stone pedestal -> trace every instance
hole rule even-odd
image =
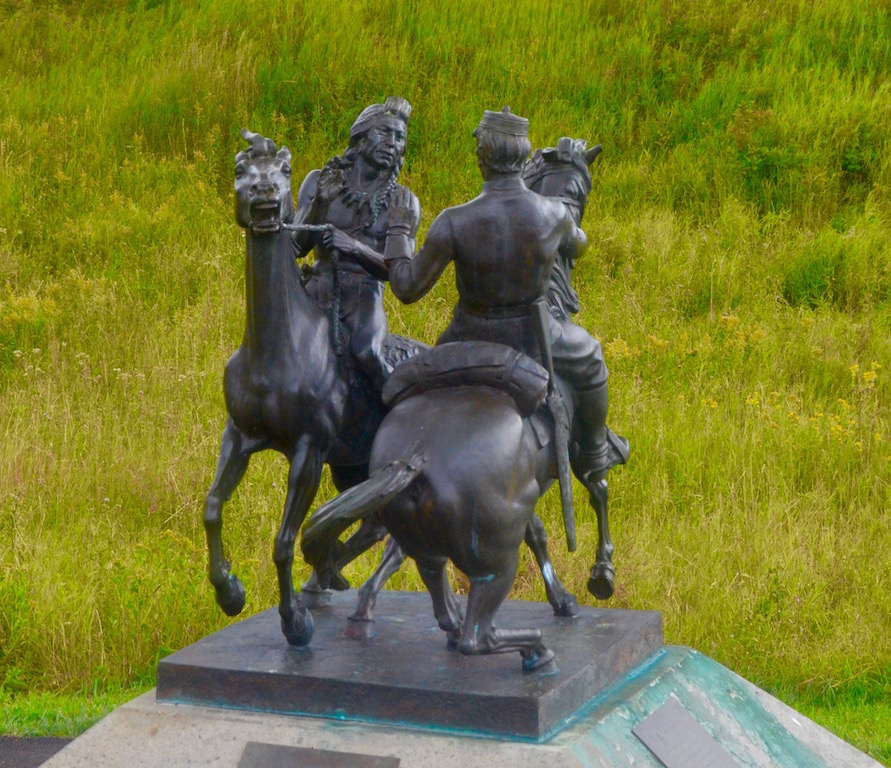
[[[519,653],[472,657],[447,649],[445,633],[437,627],[428,594],[384,591],[378,599],[372,628],[347,619],[357,603],[355,592],[335,593],[329,606],[312,609],[317,631],[307,649],[289,647],[281,634],[276,608],[224,629],[161,661],[158,670],[158,701],[417,726],[543,741],[562,727],[594,696],[627,674],[662,647],[661,615],[654,612],[584,608],[572,619],[556,618],[548,604],[508,600],[497,614],[499,628],[541,628],[545,644],[555,652],[557,672],[523,673]],[[356,640],[371,631],[372,638]]]

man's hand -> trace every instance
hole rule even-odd
[[[335,227],[328,225],[321,237],[322,244],[330,252],[335,252],[349,256],[357,261],[377,279],[387,279],[387,269],[383,255],[378,253],[368,246],[353,238]]]
[[[418,224],[418,214],[414,197],[409,189],[402,187],[393,191],[387,215],[388,234],[399,234],[411,236]]]
[[[330,251],[335,251],[347,255],[360,255],[363,251],[362,244],[336,227],[331,226],[326,229],[321,238],[323,244],[326,249]]]

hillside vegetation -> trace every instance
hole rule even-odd
[[[738,0],[451,3],[272,0],[0,2],[0,502],[0,691],[6,731],[51,732],[84,727],[79,717],[153,683],[156,659],[226,624],[206,580],[201,514],[225,417],[220,381],[224,362],[240,341],[243,319],[243,238],[232,217],[233,160],[243,125],[291,147],[295,180],[346,146],[349,127],[362,107],[398,93],[414,104],[403,178],[423,205],[422,234],[438,210],[475,196],[480,186],[471,133],[483,110],[507,105],[528,118],[534,147],[570,134],[604,146],[584,224],[591,246],[573,276],[584,307],[577,320],[603,341],[611,378],[611,425],[632,442],[632,461],[611,477],[611,514],[618,575],[613,607],[661,610],[668,642],[697,647],[891,765],[891,305],[891,11],[886,3],[857,0]],[[271,455],[257,458],[226,510],[224,534],[235,569],[247,584],[249,613],[274,605],[277,586],[270,555],[284,497],[285,462]],[[597,534],[581,487],[576,488],[580,553],[565,554],[555,493],[541,503],[558,572],[582,596]],[[428,298],[408,308],[387,297],[391,329],[431,342],[445,326],[456,297],[449,272]],[[542,600],[541,580],[525,554],[515,595]],[[347,572],[357,582],[375,565],[375,552]],[[408,565],[392,585],[422,588]]]

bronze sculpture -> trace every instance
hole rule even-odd
[[[579,298],[571,286],[570,277],[576,254],[562,250],[557,253],[547,295],[547,302],[550,316],[547,323],[556,374],[571,383],[581,406],[578,420],[573,426],[573,469],[588,491],[598,520],[598,549],[588,582],[588,590],[599,599],[609,599],[614,589],[613,547],[608,530],[608,492],[604,477],[610,466],[628,461],[628,442],[605,427],[608,403],[607,374],[600,343],[583,328],[572,322],[571,316],[580,310]],[[527,187],[540,194],[559,199],[565,204],[576,226],[580,226],[591,187],[589,167],[601,153],[601,145],[588,149],[585,140],[562,137],[556,147],[536,151],[524,167],[522,177]]]
[[[399,192],[411,210],[401,209],[399,226],[411,235],[420,214],[416,198],[395,182],[404,144],[405,119],[390,114],[395,108],[407,118],[408,103],[393,98],[365,110],[351,129],[351,159],[335,158],[325,166],[336,175],[376,167],[383,197],[355,199],[346,186],[324,181],[335,192],[319,193],[326,171],[311,172],[301,187],[299,208],[294,212],[290,184],[290,153],[262,136],[242,131],[250,147],[236,156],[236,219],[246,230],[246,324],[243,343],[227,364],[223,387],[230,416],[223,434],[216,475],[206,500],[204,519],[209,551],[209,575],[221,607],[229,615],[238,615],[245,604],[244,589],[225,558],[221,536],[223,506],[243,477],[252,453],[269,448],[282,452],[291,464],[285,512],[273,553],[279,577],[281,626],[289,642],[298,646],[310,641],[313,619],[291,584],[294,539],[317,489],[322,462],[328,462],[336,488],[341,492],[367,479],[371,442],[385,410],[380,398],[379,375],[425,346],[401,337],[385,336],[383,359],[352,355],[352,331],[364,333],[367,320],[379,335],[382,328],[374,305],[366,317],[360,313],[374,303],[385,267],[383,256],[376,251],[393,193]],[[577,610],[577,602],[558,580],[548,557],[546,533],[539,519],[533,516],[524,535],[543,572],[548,599],[557,615],[572,616]],[[367,517],[357,533],[328,552],[325,586],[348,587],[339,569],[387,533],[374,517]],[[376,590],[405,557],[391,539],[381,568],[357,611],[357,618],[369,619]],[[317,264],[302,277],[291,257],[295,246],[299,257],[316,248]],[[304,591],[316,596],[321,591],[314,573]],[[346,226],[354,215],[354,239],[326,218]],[[374,140],[362,143],[362,137],[380,127]],[[377,240],[363,244],[369,225]],[[359,273],[361,263],[371,271]]]
[[[566,205],[526,189],[520,175],[530,150],[526,121],[505,111],[486,113],[476,132],[478,158],[484,180],[483,193],[469,203],[443,212],[432,224],[421,252],[413,258],[410,243],[411,199],[399,193],[392,208],[385,255],[391,284],[398,298],[409,302],[424,296],[451,260],[455,262],[460,303],[438,345],[417,359],[417,365],[397,369],[385,387],[384,398],[393,406],[380,428],[372,451],[369,480],[323,506],[310,518],[301,543],[307,560],[315,566],[323,582],[336,576],[328,553],[337,536],[351,523],[375,513],[415,562],[432,598],[438,623],[461,653],[480,654],[520,651],[526,671],[546,668],[554,655],[542,644],[539,630],[498,631],[493,624],[495,612],[508,594],[516,572],[518,547],[533,516],[536,501],[556,476],[558,441],[544,439],[538,405],[547,393],[549,374],[531,358],[543,358],[551,330],[537,322],[558,251],[571,260],[585,248],[585,238]],[[605,509],[607,470],[627,459],[627,443],[600,426],[601,432],[592,436],[590,413],[575,421],[576,442],[589,441],[585,449],[575,451],[574,469]],[[448,558],[472,580],[464,617],[444,573]],[[587,408],[579,374],[571,391],[564,381],[564,402]],[[569,360],[587,372],[594,361]]]
[[[383,304],[385,269],[383,254],[390,205],[395,191],[406,193],[416,213],[410,229],[412,238],[420,218],[420,207],[414,195],[397,181],[404,159],[411,105],[399,96],[365,107],[350,128],[348,146],[342,155],[335,155],[321,168],[308,173],[299,188],[292,230],[295,255],[298,259],[313,254],[313,266],[303,268],[306,291],[331,319],[332,342],[338,354],[348,356],[369,382],[366,395],[374,399],[376,412],[381,410],[380,393],[392,365],[382,353],[388,330]],[[340,550],[341,563],[347,563],[386,536],[386,529],[370,517]],[[367,478],[367,467],[363,465],[336,469],[335,483],[340,490]],[[310,604],[327,600],[313,576],[302,588]],[[372,436],[377,423],[367,425],[366,432]],[[354,439],[367,440],[367,436],[354,435]],[[337,588],[347,588],[344,581]]]

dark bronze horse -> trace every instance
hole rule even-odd
[[[583,141],[561,139],[561,144],[550,153],[547,171],[543,173],[538,151],[529,163],[524,178],[528,187],[541,194],[562,199],[580,222],[587,202],[588,188],[581,167],[591,165],[601,153],[600,144],[588,150]],[[609,533],[607,507],[607,488],[605,482],[599,482],[591,490],[591,500],[598,522],[598,544],[595,562],[588,583],[588,590],[599,599],[607,599],[613,594],[614,574],[612,556],[614,549]],[[547,535],[544,527],[537,515],[530,521],[525,538],[542,572],[547,598],[557,616],[574,616],[578,610],[577,600],[561,583],[551,563],[547,547]],[[350,618],[356,621],[370,621],[377,595],[387,581],[399,568],[404,560],[402,550],[390,539],[378,569],[360,588],[357,607]],[[578,300],[570,285],[571,271],[574,265],[562,255],[558,255],[547,299],[552,314],[559,320],[566,320],[579,309]],[[567,402],[572,406],[571,394],[563,388]]]
[[[372,451],[369,479],[318,509],[304,529],[302,546],[306,559],[317,569],[323,582],[335,575],[330,552],[341,532],[354,522],[376,514],[405,552],[415,560],[418,570],[431,595],[437,622],[463,654],[483,654],[520,651],[526,671],[544,668],[553,658],[552,652],[543,645],[539,629],[505,631],[494,628],[494,614],[508,594],[516,574],[519,545],[530,530],[537,501],[558,474],[555,440],[542,440],[542,413],[525,419],[512,396],[491,384],[468,384],[422,391],[397,402],[380,426]],[[445,565],[450,559],[471,581],[465,616],[447,580]],[[604,517],[601,536],[605,530],[605,480],[602,484]],[[600,543],[604,556],[613,549]]]
[[[543,195],[561,199],[571,211],[578,225],[581,221],[586,207],[588,191],[582,168],[591,165],[601,153],[601,144],[587,149],[585,141],[562,138],[556,148],[536,152],[527,164],[523,177],[528,188]],[[606,480],[602,479],[586,485],[598,522],[598,543],[596,557],[587,585],[589,592],[597,598],[604,600],[612,596],[614,589],[614,568],[612,560],[614,549],[610,536],[608,522],[608,490]],[[569,322],[570,316],[579,310],[578,298],[569,283],[574,263],[563,254],[558,253],[547,298],[551,314],[557,323]],[[567,391],[569,407],[573,409],[576,405]],[[574,433],[571,440],[578,441],[578,436]]]

